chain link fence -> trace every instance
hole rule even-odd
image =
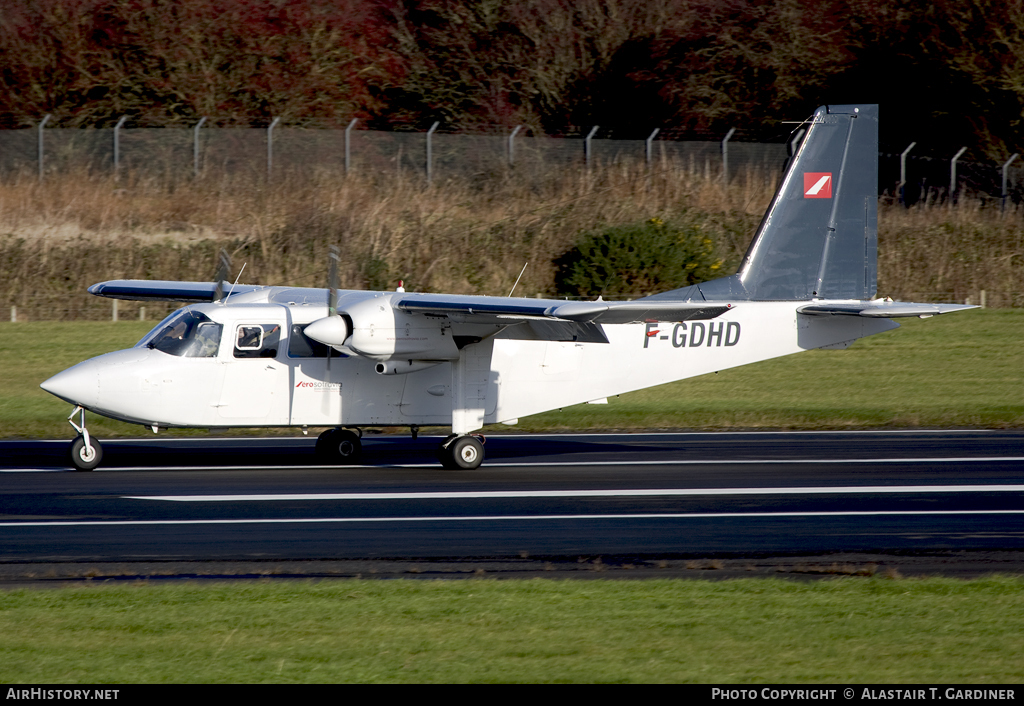
[[[726,163],[731,176],[749,168],[778,173],[787,157],[786,143],[694,140],[623,140],[576,137],[550,137],[521,134],[479,134],[404,132],[365,130],[275,128],[119,128],[75,129],[37,127],[29,129],[0,130],[0,178],[53,175],[81,171],[98,174],[129,172],[141,178],[157,179],[170,186],[183,179],[240,175],[269,180],[324,172],[355,171],[365,174],[419,173],[426,179],[501,177],[513,169],[518,177],[544,179],[564,169],[637,163],[681,162],[709,177],[720,178]],[[941,202],[960,196],[1004,200],[1008,204],[1024,204],[1024,159],[1005,165],[979,160],[909,156],[902,159],[900,153],[879,154],[879,194],[910,205],[920,201]]]
[[[428,179],[467,178],[505,174],[512,169],[517,175],[540,179],[568,168],[647,162],[653,166],[660,162],[680,160],[719,178],[726,159],[732,175],[748,168],[778,171],[786,159],[786,144],[700,141],[629,140],[565,138],[525,135],[393,132],[362,130],[276,128],[270,129],[236,128],[178,129],[170,128],[34,129],[0,130],[0,179],[36,174],[41,180],[50,175],[84,171],[100,174],[130,172],[140,177],[160,179],[170,184],[186,178],[244,175],[272,180],[297,175],[311,175],[321,172],[357,171],[364,174],[419,173]]]

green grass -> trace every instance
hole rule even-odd
[[[759,363],[613,398],[608,405],[582,405],[525,418],[515,430],[787,428],[804,429],[892,427],[972,427],[1003,428],[1024,426],[1024,310],[973,310],[924,320],[904,320],[901,329],[864,339],[846,351],[822,350]],[[69,406],[39,389],[38,384],[49,376],[86,358],[133,345],[153,324],[134,322],[0,323],[0,367],[5,373],[0,383],[0,437],[70,437],[74,433],[65,421]],[[146,428],[89,416],[90,431],[100,438],[149,434]]]
[[[849,682],[1019,682],[1024,676],[1019,637],[1024,631],[1024,580],[994,577],[972,581],[946,580],[841,579],[802,583],[771,579],[719,581],[650,580],[646,581],[471,580],[459,581],[340,581],[193,585],[128,585],[0,592],[0,680],[17,683],[262,682]]]

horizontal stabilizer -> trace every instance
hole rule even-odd
[[[136,301],[156,301],[205,302],[214,301],[217,291],[217,282],[194,282],[143,280],[113,280],[92,285],[88,290],[93,295],[108,298]],[[232,295],[238,295],[262,288],[255,285],[237,285],[231,291]]]
[[[918,317],[925,318],[940,314],[969,309],[978,307],[971,305],[920,303],[884,300],[873,301],[812,304],[798,308],[798,313],[815,316],[823,316],[838,315],[878,318]]]

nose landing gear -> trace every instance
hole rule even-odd
[[[98,466],[102,459],[103,452],[102,447],[98,440],[92,439],[85,425],[84,410],[81,406],[76,406],[68,417],[68,421],[80,436],[72,442],[69,450],[71,463],[78,471],[92,471]],[[73,419],[76,414],[79,414],[79,424],[75,423]]]

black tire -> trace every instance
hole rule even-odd
[[[353,464],[358,463],[362,456],[362,447],[358,433],[345,429],[331,429],[321,434],[318,438],[316,446],[316,453],[324,462],[334,464]]]
[[[72,443],[69,450],[70,461],[77,471],[92,471],[99,465],[102,460],[103,452],[101,444],[94,438],[90,438],[90,444],[92,448],[91,452],[87,451],[83,437],[79,436]]]
[[[474,436],[460,436],[446,445],[442,445],[438,455],[443,467],[450,470],[470,470],[478,468],[484,459],[484,452],[482,443]]]
[[[315,455],[321,460],[327,462],[330,456],[330,447],[333,441],[333,436],[341,429],[333,428],[324,431],[318,436],[315,447]]]

